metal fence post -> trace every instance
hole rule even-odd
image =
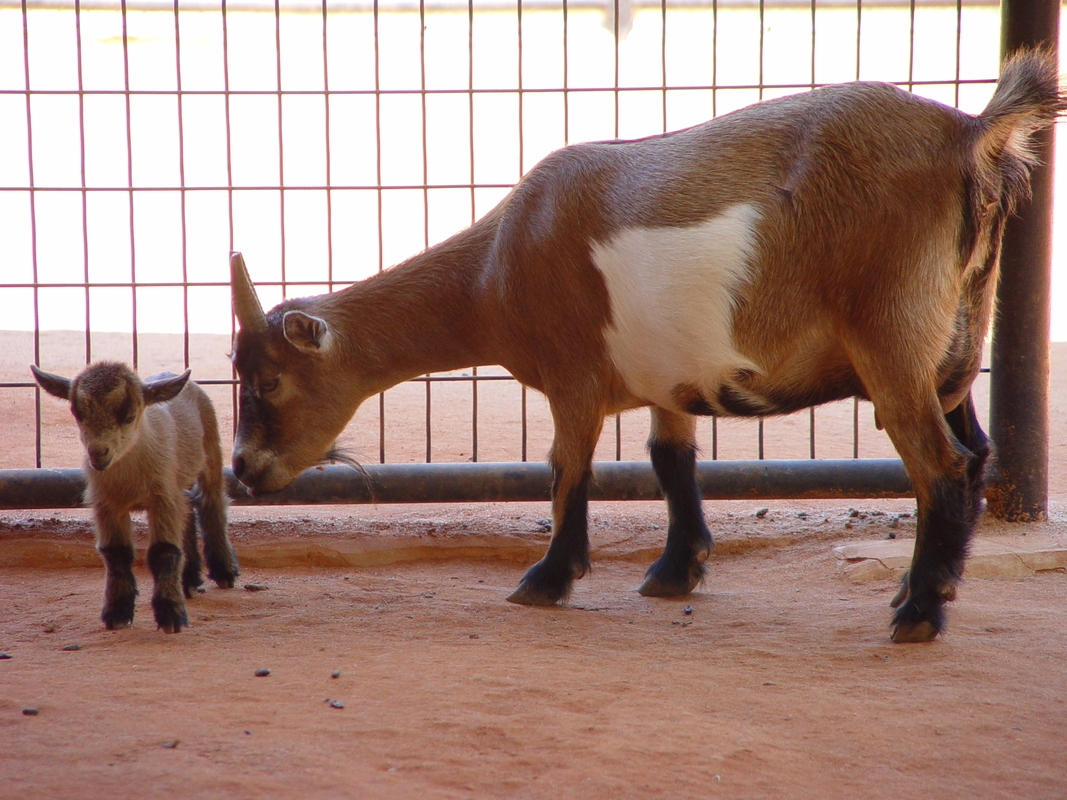
[[[1048,502],[1048,433],[1050,298],[1051,275],[1053,134],[1048,130],[1039,141],[1040,165],[1032,175],[1032,196],[1007,223],[1001,261],[1001,276],[991,352],[990,430],[997,451],[988,495],[988,508],[995,516],[1011,521],[1034,521],[1046,518]],[[1044,46],[1058,53],[1060,0],[1003,0],[1001,52],[1004,56],[1022,47]]]

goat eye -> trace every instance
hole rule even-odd
[[[135,420],[135,416],[131,414],[125,418],[123,424],[125,425],[129,425],[133,424]]]
[[[268,394],[277,389],[279,385],[279,380],[276,378],[271,379],[260,382],[259,389],[262,394]]]

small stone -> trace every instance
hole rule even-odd
[[[476,633],[471,633],[468,638],[471,639],[479,639],[480,635]]]
[[[335,679],[339,678],[341,674],[340,670],[339,670],[334,669],[331,673],[331,678]]]
[[[178,748],[179,740],[170,740],[164,741],[160,743],[160,747],[168,749],[173,749]]]
[[[691,605],[686,605],[683,611],[684,615],[690,615],[693,613],[693,609]]]
[[[46,633],[54,633],[56,630],[56,625],[49,623],[43,626],[43,631]]]
[[[22,714],[26,716],[35,716],[39,715],[40,711],[37,707],[27,707],[22,709]]]
[[[244,590],[251,592],[265,591],[265,590],[269,589],[269,586],[265,584],[253,583],[249,583],[244,585]]]
[[[4,652],[0,652],[0,660],[8,660],[13,658],[13,657],[10,653]]]
[[[255,670],[254,675],[257,677],[265,677],[270,675],[270,669],[266,668],[260,668]]]
[[[339,700],[331,700],[329,704],[331,708],[339,709],[343,709],[345,706],[343,702]]]
[[[762,519],[766,516],[770,509],[765,507],[760,509],[755,512],[755,518]]]
[[[79,651],[81,648],[80,644],[74,643],[66,645],[61,649],[64,651]]]

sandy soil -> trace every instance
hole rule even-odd
[[[0,797],[28,798],[165,796],[207,798],[513,798],[897,798],[902,797],[1063,798],[1067,780],[1067,574],[1055,569],[1026,577],[969,578],[951,609],[950,629],[932,645],[893,646],[887,637],[892,580],[849,581],[834,548],[845,543],[909,539],[915,530],[910,501],[708,503],[718,543],[705,586],[684,600],[643,599],[634,590],[662,542],[666,516],[658,503],[593,504],[594,571],[580,582],[568,604],[551,610],[516,607],[503,600],[546,543],[547,504],[233,509],[232,534],[244,565],[240,583],[267,586],[259,591],[209,589],[189,603],[191,626],[176,636],[156,631],[149,610],[150,577],[138,567],[142,591],[133,628],[107,632],[98,620],[103,578],[85,511],[0,512],[0,652],[0,789]],[[1032,542],[1067,546],[1067,503],[1056,467],[1051,521],[1026,527],[983,521],[983,539],[1023,534]],[[53,467],[77,464],[72,425],[63,408],[43,403],[45,449]],[[389,427],[390,440],[418,452],[424,430],[397,422]],[[25,404],[7,402],[0,418],[23,441]],[[479,413],[492,417],[492,401],[483,395]],[[1060,459],[1060,414],[1052,454]],[[482,439],[494,439],[491,418]]]

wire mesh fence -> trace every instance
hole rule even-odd
[[[693,124],[762,99],[842,80],[882,79],[973,112],[989,98],[998,65],[999,12],[996,3],[787,0],[664,0],[654,3],[551,0],[402,2],[0,2],[0,298],[6,311],[0,339],[0,405],[6,429],[0,468],[70,466],[74,432],[63,407],[38,397],[27,364],[68,373],[105,356],[128,361],[143,374],[191,366],[232,430],[236,394],[227,354],[232,333],[227,264],[230,249],[243,250],[265,303],[343,287],[437,242],[486,213],[544,154],[573,141],[649,135]],[[420,377],[364,404],[341,441],[366,462],[541,460],[552,438],[547,406],[496,367]],[[893,455],[865,405],[848,402],[769,421],[701,421],[700,439],[706,458],[831,458]],[[596,457],[617,460],[644,459],[646,417],[630,413],[609,422]]]

